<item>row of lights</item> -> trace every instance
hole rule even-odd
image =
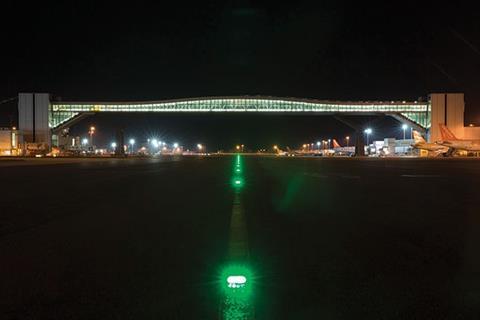
[[[157,147],[163,146],[164,150],[166,147],[167,143],[162,141],[158,141],[157,139],[148,139],[150,143],[154,148],[159,148]],[[131,138],[130,140],[129,138],[129,143],[133,150],[133,147],[135,143],[135,139]],[[176,142],[172,144],[172,145],[174,149],[178,149],[180,147],[178,143]],[[197,144],[197,149],[199,150],[203,150],[204,148],[205,147],[201,144]],[[117,143],[112,141],[111,146],[114,150],[117,146]]]
[[[320,150],[320,146],[326,145],[326,146],[330,147],[330,142],[331,144],[332,139],[326,139],[328,140],[324,140],[318,141],[316,143],[317,146]],[[345,139],[347,142],[347,148],[349,145],[350,136],[346,136]],[[310,145],[308,144],[303,144],[302,146],[304,149],[308,147]],[[314,145],[312,142],[311,146],[313,147]]]
[[[147,140],[153,145],[153,147],[157,148],[161,146],[165,147],[167,142],[159,141],[155,138]],[[88,133],[90,136],[90,145],[94,146],[93,145],[93,136],[96,130],[94,126],[90,126]],[[326,140],[317,141],[317,146],[319,149],[322,144],[328,144],[329,149],[330,147],[331,139]],[[374,131],[370,128],[366,128],[364,131],[367,137],[367,144],[369,144],[369,135]],[[408,125],[404,124],[402,125],[403,133],[403,138],[405,141],[405,133],[408,128]],[[239,151],[241,150],[243,153],[244,147],[243,143],[240,145],[236,145],[236,150]],[[129,141],[129,143],[133,149],[135,143],[135,139],[131,138]],[[197,149],[202,151],[204,147],[202,144],[197,144]],[[88,141],[85,137],[82,141],[82,145],[87,145]],[[347,148],[349,145],[350,136],[346,136],[345,138],[347,142]],[[111,146],[114,150],[117,146],[116,142],[112,142]],[[173,143],[173,148],[176,149],[179,147],[179,143]],[[304,144],[302,148],[307,148],[309,144]],[[279,148],[275,145],[274,148],[276,150]]]
[[[148,142],[151,143],[153,147],[157,148],[160,146],[166,147],[166,142],[162,142],[154,138],[152,139],[148,139]],[[93,134],[94,136],[96,130],[95,126],[90,126],[88,133],[90,137],[90,145],[93,146]],[[132,149],[136,142],[134,138],[130,138],[129,143]],[[89,142],[87,138],[83,138],[81,143],[86,146]],[[197,149],[202,151],[205,147],[201,144],[197,144]],[[118,146],[116,142],[113,142],[109,145],[114,149]],[[179,148],[179,144],[175,142],[174,144],[173,142],[173,148],[175,149]],[[243,149],[243,144],[242,147]]]
[[[330,147],[331,138],[327,140],[317,141],[317,146],[319,149],[321,145],[327,144],[329,149]],[[366,128],[364,131],[367,137],[367,146],[369,143],[369,137],[371,133],[372,135],[373,130],[370,128]],[[405,141],[405,130],[409,128],[408,125],[404,124],[402,125],[403,133],[403,138]],[[345,138],[347,142],[347,147],[349,146],[349,142],[350,138],[351,137],[347,136]],[[304,143],[303,148],[307,148],[309,144],[305,144]]]

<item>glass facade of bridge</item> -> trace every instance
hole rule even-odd
[[[301,100],[245,98],[211,98],[153,102],[125,103],[85,103],[51,102],[50,109],[49,126],[54,129],[72,119],[81,113],[112,112],[268,112],[291,113],[349,113],[353,114],[380,113],[394,113],[401,114],[410,120],[425,128],[430,126],[429,103],[408,102],[329,102]]]

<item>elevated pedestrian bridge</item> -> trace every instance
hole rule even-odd
[[[430,103],[426,102],[388,101],[374,101],[346,102],[306,99],[251,96],[238,96],[236,97],[210,97],[155,101],[129,102],[66,102],[50,101],[48,120],[50,129],[54,131],[70,126],[76,121],[88,115],[101,112],[131,112],[206,113],[238,112],[247,113],[272,113],[324,115],[373,115],[378,114],[389,115],[401,120],[408,122],[413,126],[424,130],[430,127],[431,112]]]

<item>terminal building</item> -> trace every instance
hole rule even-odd
[[[15,156],[21,154],[21,150],[18,142],[19,138],[18,131],[15,127],[11,128],[0,128],[0,156]]]
[[[431,93],[426,101],[336,101],[290,98],[265,97],[259,96],[219,97],[194,98],[173,100],[133,102],[76,102],[54,101],[48,93],[20,93],[18,99],[19,130],[20,138],[18,142],[26,149],[30,148],[34,150],[41,148],[49,150],[54,146],[60,147],[66,142],[62,140],[62,132],[76,122],[90,115],[101,112],[154,112],[158,113],[173,112],[177,113],[188,112],[206,113],[211,112],[222,112],[299,113],[315,115],[332,115],[338,117],[345,115],[385,115],[393,117],[403,123],[408,123],[411,127],[424,133],[428,141],[433,142],[441,140],[439,125],[444,123],[459,139],[480,139],[480,127],[466,127],[464,123],[465,102],[463,93]]]

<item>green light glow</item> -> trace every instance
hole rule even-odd
[[[246,277],[242,275],[233,275],[228,277],[227,279],[228,287],[233,288],[240,288],[245,286],[247,281]]]
[[[223,295],[221,307],[221,318],[230,320],[243,319],[253,319],[255,314],[252,300],[253,286],[253,278],[251,270],[245,265],[239,264],[229,264],[221,270],[219,282],[221,291]],[[232,186],[236,189],[232,214],[230,231],[229,254],[230,259],[237,261],[245,261],[248,257],[248,248],[244,218],[239,196],[241,187],[244,185],[244,180],[241,174],[241,156],[237,154],[234,160],[234,173],[232,179]]]
[[[233,187],[236,188],[241,188],[244,184],[244,182],[242,178],[240,177],[235,177],[233,180]]]
[[[223,301],[221,307],[223,319],[233,320],[236,319],[252,319],[254,314],[253,305],[253,288],[254,284],[253,279],[253,275],[250,269],[246,265],[238,264],[230,264],[222,269],[221,272],[219,281],[223,295]]]
[[[223,268],[220,275],[220,280],[221,288],[225,295],[232,297],[236,297],[240,299],[244,299],[249,297],[252,293],[253,279],[253,275],[250,269],[246,265],[240,264],[232,264]]]
[[[242,170],[241,161],[241,157],[238,153],[235,157],[234,168],[234,172],[232,180],[232,184],[234,188],[238,189],[242,187],[244,184],[244,180],[241,174]]]

